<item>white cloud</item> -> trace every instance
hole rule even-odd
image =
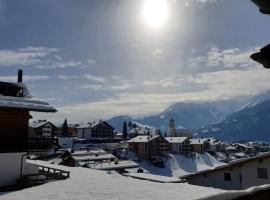
[[[80,77],[76,75],[56,75],[55,77],[62,80],[65,80],[76,79]]]
[[[161,49],[157,49],[153,51],[152,54],[154,57],[159,57],[165,52]]]
[[[90,65],[96,64],[96,61],[95,60],[90,58],[91,59],[87,59],[86,62]]]
[[[37,68],[42,69],[46,69],[61,68],[71,68],[80,66],[83,64],[79,61],[71,60],[69,61],[57,62],[50,64],[46,65],[42,65],[36,66]]]
[[[11,67],[26,66],[41,69],[67,68],[74,68],[78,67],[83,68],[87,66],[87,65],[91,65],[95,63],[95,61],[91,59],[89,59],[85,61],[80,61],[72,59],[64,59],[60,54],[60,50],[56,48],[39,47],[35,47],[29,46],[29,47],[14,49],[15,50],[5,49],[0,49],[0,66],[5,67]]]
[[[81,76],[87,79],[93,83],[88,83],[80,86],[76,88],[79,89],[91,89],[97,91],[122,91],[129,90],[136,87],[136,84],[132,81],[130,81],[121,77],[117,76],[107,77],[103,77],[93,76],[89,74],[88,74]]]
[[[6,67],[12,66],[33,65],[39,63],[41,59],[46,57],[52,53],[53,53],[59,50],[54,48],[36,47],[26,47],[28,48],[24,48],[13,50],[1,49],[0,52],[0,65],[3,66],[8,66]]]
[[[88,74],[84,74],[83,77],[91,81],[99,83],[106,83],[106,78],[104,77],[95,76]]]
[[[142,47],[138,44],[131,44],[131,47],[134,48],[139,48]]]
[[[254,67],[258,66],[250,57],[251,54],[258,51],[259,47],[254,47],[246,49],[233,48],[229,49],[222,50],[216,46],[212,46],[205,54],[201,54],[196,57],[190,57],[187,64],[189,67],[199,69],[204,69],[198,71],[216,71],[229,69],[231,70],[238,69],[247,70]]]

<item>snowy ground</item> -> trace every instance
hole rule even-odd
[[[170,157],[165,164],[165,168],[160,168],[152,166],[154,165],[149,165],[149,163],[145,161],[141,162],[137,162],[140,166],[146,170],[146,173],[148,173],[165,176],[176,177],[177,177],[204,170],[214,168],[218,166],[223,164],[207,153],[203,154],[196,154],[196,157],[192,158],[188,158],[182,155],[176,155],[170,154]]]
[[[12,192],[0,195],[0,199],[6,200],[29,199],[46,200],[81,199],[102,200],[111,199],[124,200],[128,199],[132,200],[139,199],[180,199],[178,200],[207,199],[212,200],[216,199],[223,200],[232,199],[242,194],[245,194],[258,188],[253,188],[247,191],[226,191],[218,189],[196,186],[190,185],[186,183],[159,183],[135,179],[128,177],[124,177],[115,173],[109,174],[103,171],[100,171],[78,167],[74,168],[59,166],[60,168],[71,172],[71,177],[65,180],[52,182],[42,185],[26,189],[20,191]],[[45,163],[46,166],[56,167],[57,166]],[[41,165],[45,162],[35,161]]]

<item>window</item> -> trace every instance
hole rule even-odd
[[[241,173],[239,177],[240,179],[240,183],[242,183],[242,177]]]
[[[257,177],[260,178],[264,179],[268,179],[268,173],[267,168],[257,168]]]
[[[224,173],[224,180],[227,181],[231,181],[231,173]]]

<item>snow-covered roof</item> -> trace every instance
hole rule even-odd
[[[204,144],[205,140],[206,139],[200,139],[202,138],[198,139],[190,139],[190,144]]]
[[[38,121],[33,121],[29,123],[29,126],[33,128],[38,128],[48,123],[49,123],[53,124],[49,121],[45,120],[36,120]]]
[[[236,147],[230,145],[224,148],[227,150],[236,150]]]
[[[48,103],[42,101],[31,99],[33,98],[18,97],[4,96],[0,95],[0,107],[3,108],[11,108],[22,109],[31,111],[48,112],[56,112],[57,110],[49,105]]]
[[[128,141],[128,143],[146,143],[159,137],[161,136],[158,135],[153,135],[155,136],[151,135],[152,136],[146,135],[141,135],[143,136],[138,136]]]
[[[100,199],[116,199],[123,200],[128,199],[132,200],[143,199],[172,199],[185,200],[206,199],[210,200],[219,199],[219,200],[232,199],[246,195],[252,192],[269,188],[269,185],[262,186],[246,190],[236,191],[229,191],[207,187],[197,186],[186,183],[171,183],[167,184],[140,180],[122,176],[117,173],[113,173],[109,174],[103,171],[99,171],[80,167],[68,167],[50,164],[45,164],[46,166],[54,168],[59,168],[63,170],[70,171],[70,178],[63,180],[55,181],[18,191],[2,194],[1,198],[6,200],[23,199],[55,200],[60,200],[68,198],[73,199],[91,199],[95,200]],[[38,161],[31,161],[32,164],[42,165],[46,162]]]
[[[94,122],[91,126],[91,128],[93,128],[98,125],[104,123],[108,126],[112,128],[113,128],[110,124],[105,121],[101,120],[97,122]]]
[[[170,143],[182,143],[189,138],[185,137],[165,137],[165,140],[169,142]]]
[[[117,158],[111,154],[106,154],[98,155],[100,154],[93,155],[90,154],[86,155],[72,155],[72,158],[76,161],[93,161],[108,160],[113,160]]]
[[[0,108],[10,108],[27,110],[31,111],[48,112],[56,112],[57,110],[49,105],[48,103],[35,99],[31,96],[26,86],[22,83],[16,83],[0,82],[0,88],[2,88],[2,92],[0,95]],[[13,90],[17,91],[17,93],[13,91],[14,92],[5,93],[6,90]]]
[[[248,149],[252,148],[244,144],[238,143],[237,143],[234,145],[238,146]]]
[[[78,129],[80,129],[91,128],[92,122],[81,122],[83,123],[79,123],[76,127]]]
[[[138,164],[133,161],[119,161],[117,162],[105,162],[95,163],[94,166],[90,164],[87,165],[91,168],[92,168],[100,170],[112,170],[127,169],[138,168],[139,166]]]

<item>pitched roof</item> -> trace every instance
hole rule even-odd
[[[33,128],[38,128],[48,123],[52,124],[55,128],[55,125],[49,121],[45,120],[36,120],[38,121],[34,121],[30,123],[29,122],[29,126]]]
[[[100,124],[105,123],[105,124],[113,129],[115,128],[113,127],[108,123],[105,121],[101,120],[97,122],[96,122],[91,125],[91,129],[92,128]]]
[[[82,122],[81,124],[80,122],[76,128],[79,129],[91,128],[92,124],[92,122]]]
[[[170,143],[182,143],[189,138],[185,137],[165,137],[165,140],[169,142]]]
[[[238,146],[248,149],[252,148],[244,144],[238,143],[237,143],[234,145]]]
[[[161,136],[158,135],[153,135],[155,136],[151,135],[152,136],[145,135],[141,135],[143,136],[138,136],[128,141],[128,143],[146,143],[159,137]]]

